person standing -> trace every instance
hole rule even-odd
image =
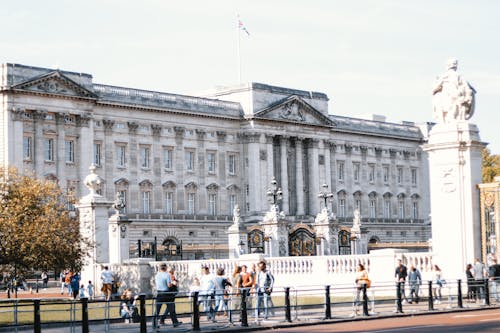
[[[89,280],[88,283],[87,288],[87,292],[89,299],[93,299],[94,293],[94,284],[93,286],[92,281]]]
[[[104,270],[101,273],[101,278],[103,286],[102,285],[102,290],[104,294],[106,302],[107,300],[108,302],[111,298],[112,292],[112,287],[114,280],[114,274],[111,270],[110,271],[108,266],[104,266]]]
[[[412,265],[411,267],[410,265],[410,271],[408,275],[408,278],[410,290],[410,295],[411,299],[410,303],[414,302],[418,304],[419,300],[419,288],[422,283],[422,279],[419,270]]]
[[[80,277],[78,273],[76,273],[72,275],[70,282],[70,284],[72,292],[73,299],[77,299],[77,297],[79,293],[80,287]]]
[[[355,291],[355,296],[353,304],[353,312],[351,316],[357,316],[358,306],[361,304],[360,300],[360,296],[364,286],[367,285],[368,288],[368,285],[369,281],[368,274],[363,264],[359,263],[358,264],[355,279],[356,288]]]
[[[395,274],[396,282],[400,289],[401,295],[402,300],[403,298],[403,303],[407,302],[407,299],[405,293],[405,284],[407,276],[407,267],[403,264],[401,259],[398,259],[398,264],[395,270]]]
[[[45,288],[47,288],[48,282],[48,276],[46,272],[44,270],[41,274],[42,283],[42,287]]]
[[[438,265],[434,265],[433,270],[434,268],[434,282],[433,287],[434,301],[437,305],[441,303],[442,295],[441,290],[443,286],[445,283],[445,281],[442,276],[442,272]]]
[[[159,318],[159,324],[165,324],[165,317],[169,314],[172,321],[174,328],[182,324],[177,318],[175,308],[175,296],[178,291],[178,282],[175,277],[173,267],[168,267],[164,262],[160,266],[160,270],[157,274],[155,279],[157,292],[156,307],[156,317]],[[165,304],[166,308],[165,312],[161,316],[160,314],[163,304]]]
[[[130,289],[126,289],[121,296],[120,313],[121,318],[123,318],[125,323],[138,322],[139,316],[136,302],[138,298],[138,296],[133,297],[132,291]]]
[[[200,300],[203,304],[204,310],[207,316],[207,320],[210,321],[210,320],[215,321],[214,300],[215,291],[214,276],[210,272],[209,266],[202,266],[202,275],[200,281]]]
[[[247,309],[250,308],[251,303],[250,292],[250,291],[253,286],[253,278],[251,273],[247,271],[247,266],[242,264],[241,268],[242,272],[241,273],[242,279],[241,284],[242,282],[242,289],[241,293],[245,293],[246,299]]]
[[[220,312],[224,311],[225,314],[227,310],[227,305],[224,298],[227,291],[225,287],[231,286],[231,282],[224,276],[225,272],[224,268],[220,267],[217,270],[217,275],[214,280],[215,288],[215,311]]]
[[[497,262],[497,259],[494,257],[491,259],[492,263],[489,268],[489,278],[491,285],[491,293],[494,297],[496,302],[498,303],[499,301],[498,288],[498,284],[500,284],[500,266]]]
[[[468,302],[475,302],[476,300],[476,288],[473,273],[473,268],[472,264],[467,264],[465,272],[466,273],[467,281],[467,294]]]
[[[474,283],[476,288],[476,292],[479,291],[479,296],[482,301],[483,305],[486,304],[484,287],[485,271],[484,265],[481,262],[477,257],[473,266]]]
[[[258,264],[259,270],[256,276],[256,281],[255,285],[257,296],[255,311],[255,320],[258,321],[259,317],[259,311],[262,306],[264,309],[264,319],[268,319],[268,310],[270,302],[269,302],[273,288],[274,284],[274,278],[271,272],[270,273],[267,269],[266,261],[262,260]]]
[[[60,277],[61,287],[61,295],[65,294],[64,293],[64,292],[66,285],[65,281],[67,272],[64,270],[65,271],[61,271],[59,277]]]

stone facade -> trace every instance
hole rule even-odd
[[[126,200],[125,213],[130,221],[129,236],[131,248],[137,247],[139,239],[144,255],[155,251],[151,244],[156,241],[158,253],[170,259],[228,258],[228,228],[232,225],[234,205],[240,206],[242,224],[249,230],[257,229],[269,207],[265,193],[274,177],[284,194],[280,206],[291,231],[295,225],[311,225],[324,204],[317,196],[325,183],[334,194],[331,203],[341,230],[351,228],[355,209],[359,209],[362,223],[373,248],[397,242],[401,247],[414,248],[417,241],[423,244],[430,238],[429,203],[429,179],[426,153],[420,148],[426,139],[426,128],[409,123],[399,124],[338,116],[329,113],[329,99],[325,94],[253,83],[216,89],[198,97],[95,84],[89,74],[3,63],[0,90],[1,113],[0,164],[31,172],[37,177],[56,180],[67,193],[70,202],[87,194],[82,180],[93,162],[97,165],[96,171],[104,180],[101,195],[112,200],[119,191]]]

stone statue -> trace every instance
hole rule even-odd
[[[234,206],[233,213],[233,222],[235,225],[239,225],[241,223],[240,210],[238,205],[237,204]]]
[[[475,103],[475,89],[460,75],[456,72],[458,63],[457,59],[449,59],[447,63],[447,72],[437,78],[433,88],[433,119],[441,123],[449,123],[459,121],[464,121],[470,119],[474,113]]]
[[[359,209],[355,209],[354,212],[353,225],[352,230],[353,232],[357,232],[359,233],[361,229],[360,230],[361,224],[361,218]]]
[[[120,193],[121,192],[117,192],[116,195],[116,197],[112,207],[116,210],[116,214],[119,214],[126,206],[125,201],[123,197]]]

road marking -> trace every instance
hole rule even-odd
[[[435,324],[437,325],[423,325],[407,327],[402,327],[387,329],[380,330],[376,330],[364,331],[367,332],[373,333],[382,332],[391,332],[395,331],[397,332],[405,330],[411,330],[424,328],[437,327],[441,327],[445,325],[441,325]]]
[[[467,318],[472,317],[489,316],[496,316],[499,314],[497,313],[491,313],[489,314],[472,314],[458,315],[451,317],[454,318]]]
[[[485,322],[496,321],[500,320],[499,318],[494,318],[490,319],[486,319],[478,320],[481,322]]]

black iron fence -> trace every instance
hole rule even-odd
[[[494,302],[498,304],[497,281],[479,280],[467,285],[460,280],[437,284],[433,281],[425,281],[421,284],[397,283],[391,282],[375,285],[370,288],[340,285],[297,288],[287,287],[276,290],[270,294],[250,292],[247,288],[231,294],[211,295],[197,292],[185,293],[181,292],[171,296],[174,302],[166,301],[162,298],[143,294],[139,295],[136,305],[138,314],[136,322],[122,318],[120,299],[108,301],[84,298],[72,301],[66,300],[41,299],[27,300],[21,299],[0,301],[0,332],[40,332],[47,327],[60,327],[63,332],[131,332],[166,331],[171,329],[170,316],[167,316],[167,323],[159,321],[166,306],[175,304],[177,315],[183,326],[195,331],[205,328],[212,330],[231,326],[272,325],[278,323],[331,320],[382,315],[443,310],[453,310],[465,308],[477,308],[489,306]],[[163,307],[158,315],[156,310],[158,305]]]

